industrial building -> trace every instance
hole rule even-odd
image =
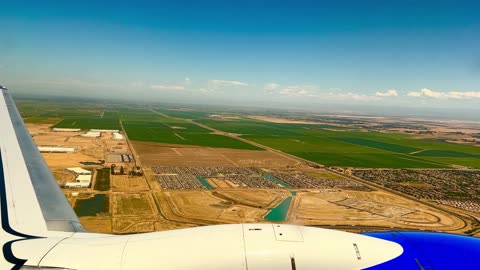
[[[93,138],[97,138],[101,136],[101,134],[102,133],[98,132],[89,131],[86,133],[79,136]]]
[[[123,140],[124,138],[124,136],[120,133],[115,132],[114,134],[113,132],[113,139],[118,140]]]
[[[38,150],[41,152],[50,153],[71,153],[75,152],[76,148],[72,147],[63,147],[45,146],[38,146]]]
[[[98,132],[102,133],[100,132],[114,133],[118,133],[121,131],[117,130],[101,129],[90,129],[90,132]]]
[[[76,174],[77,176],[75,180],[71,182],[67,182],[65,185],[66,188],[86,188],[90,187],[92,176],[92,172],[79,167],[74,167],[72,168],[67,168],[67,170]]]
[[[74,173],[78,175],[91,175],[92,173],[91,171],[78,167],[73,167],[71,168],[67,168],[67,170]]]

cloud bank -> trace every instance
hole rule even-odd
[[[475,99],[480,98],[480,92],[469,91],[465,92],[452,91],[450,92],[443,92],[435,91],[425,88],[424,87],[421,91],[417,92],[410,92],[406,95],[412,97],[425,97],[439,99]]]
[[[155,90],[183,90],[186,88],[182,85],[152,85],[151,84],[150,89]]]
[[[214,85],[221,86],[248,86],[248,84],[243,82],[238,81],[234,81],[218,80],[210,80],[209,82]]]
[[[397,91],[393,89],[391,90],[389,90],[385,92],[376,92],[375,96],[380,97],[395,97],[399,96]]]

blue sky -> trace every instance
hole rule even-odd
[[[315,108],[322,104],[367,105],[436,108],[477,108],[480,104],[480,1],[430,1],[426,0],[378,1],[232,1],[101,1],[26,1],[1,1],[0,6],[0,82],[17,93],[43,93],[70,96],[114,97],[153,101],[252,105],[256,106],[271,105]]]

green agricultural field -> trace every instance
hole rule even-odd
[[[415,156],[424,157],[441,157],[470,158],[480,158],[480,154],[474,154],[449,150],[426,150],[424,151],[418,152],[414,154]]]
[[[155,142],[173,144],[195,145],[202,146],[224,148],[256,150],[261,150],[259,148],[232,138],[220,135],[213,134],[208,130],[189,123],[183,123],[179,122],[167,124],[159,121],[140,122],[136,121],[125,121],[122,122],[126,132],[130,140],[137,141]]]
[[[220,121],[208,119],[197,120],[197,121],[222,131],[240,134],[244,138],[269,147],[312,161],[331,166],[369,167],[380,168],[443,168],[455,165],[474,167],[480,167],[480,159],[474,160],[476,152],[480,152],[480,148],[470,146],[453,144],[435,140],[426,140],[414,139],[410,136],[405,134],[350,131],[335,131],[326,129],[321,125],[287,124],[265,123],[261,121],[248,120]]]
[[[208,113],[199,111],[187,110],[180,110],[157,108],[154,109],[154,110],[170,117],[176,118],[191,119],[196,119],[208,117]]]
[[[199,123],[220,131],[236,134],[246,139],[311,161],[330,166],[343,166],[377,168],[443,168],[457,166],[480,168],[480,147],[450,143],[433,139],[419,139],[406,134],[354,131],[341,126],[273,123],[247,118],[216,120],[209,117],[213,114],[223,115],[221,111],[209,112],[205,110],[175,109],[164,107],[146,107],[127,104],[115,104],[63,101],[58,102],[23,100],[17,103],[20,111],[26,122],[56,124],[52,127],[91,129],[119,129],[123,126],[130,140],[176,144],[242,149],[252,149],[259,150],[259,148],[230,137],[214,134],[210,130],[194,124]]]
[[[402,145],[389,143],[378,141],[360,138],[352,137],[348,137],[346,138],[334,138],[332,139],[338,140],[344,142],[355,144],[363,146],[375,148],[399,153],[409,153],[417,151],[420,151],[421,149],[406,146]]]
[[[27,117],[29,118],[24,118],[24,122],[27,123],[44,124],[54,124],[59,122],[63,119],[56,118],[52,118],[36,117]]]
[[[286,135],[299,135],[298,131],[301,130],[302,126],[289,126],[285,124],[279,124],[250,120],[225,120],[225,121],[205,119],[196,120],[196,122],[206,125],[215,129],[221,130],[226,132],[245,135],[277,135],[281,136]]]
[[[120,129],[120,125],[118,119],[112,118],[98,118],[98,116],[95,118],[71,118],[65,119],[52,127],[55,128],[70,128],[91,129]]]
[[[100,191],[106,191],[110,190],[110,168],[104,168],[96,170],[96,175],[94,189]]]

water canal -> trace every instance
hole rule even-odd
[[[200,183],[201,181],[201,183],[205,188],[209,190],[213,190],[213,188],[204,177],[199,177],[197,178]]]
[[[297,193],[296,191],[291,191],[292,187],[279,179],[270,174],[264,174],[263,176],[268,179],[273,181],[290,190],[291,194],[291,196],[289,196],[274,208],[270,208],[270,212],[264,217],[264,219],[269,221],[278,222],[284,221],[288,213],[289,208],[293,197],[295,197]]]

